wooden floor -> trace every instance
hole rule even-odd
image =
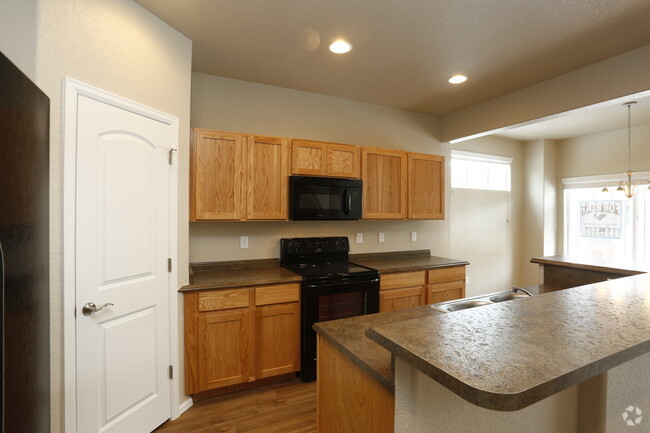
[[[257,388],[195,402],[193,406],[177,419],[167,422],[154,431],[156,433],[272,433],[316,433],[316,382],[304,383],[297,378],[289,381],[272,384]]]

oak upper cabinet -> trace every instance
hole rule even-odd
[[[426,271],[416,271],[414,272],[389,273],[380,275],[380,312],[385,312],[396,311],[421,305],[424,303],[424,290],[426,286]]]
[[[288,220],[288,197],[289,149],[288,139],[284,138],[257,136],[199,129],[195,129],[192,136],[190,178],[190,221],[239,220]]]
[[[455,266],[432,269],[427,272],[426,304],[431,304],[465,298],[465,265],[459,266]]]
[[[190,221],[213,220],[239,220],[245,218],[245,205],[243,192],[244,180],[243,174],[244,168],[245,142],[245,136],[229,133],[198,129],[194,129],[191,143],[190,176]]]
[[[288,197],[289,153],[288,139],[284,138],[257,136],[248,136],[247,159],[247,210],[246,217],[250,220],[288,220]]]
[[[444,219],[444,156],[414,153],[408,153],[408,219]]]
[[[407,199],[407,153],[400,151],[362,147],[363,209],[363,219],[404,219],[407,215],[406,207]]]
[[[356,178],[360,178],[360,153],[359,146],[313,141],[292,139],[291,160],[291,173],[298,175],[325,176],[333,177]]]
[[[260,379],[293,372],[300,370],[300,306],[299,301],[300,285],[295,283],[274,285],[256,288],[256,378]]]

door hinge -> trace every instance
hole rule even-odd
[[[169,159],[168,161],[169,165],[172,165],[173,159],[173,152],[176,151],[177,151],[177,149],[171,148],[169,150]]]
[[[171,364],[169,367],[169,379],[172,380],[173,378],[173,367]]]
[[[168,272],[172,272],[172,259],[170,258],[168,258],[167,264]]]

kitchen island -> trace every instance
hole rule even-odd
[[[650,362],[650,275],[637,275],[453,313],[423,313],[405,320],[392,316],[375,315],[365,333],[392,357],[395,411],[394,425],[397,432],[440,431],[478,431],[601,432],[618,431],[637,420],[636,408],[650,408],[649,378]],[[324,339],[363,371],[376,364],[363,363],[363,357],[339,346],[355,345],[355,338],[345,342],[344,333],[325,322],[316,328]],[[621,415],[631,406],[631,411],[625,421]],[[378,351],[366,348],[363,353]]]

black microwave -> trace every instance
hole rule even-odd
[[[359,220],[362,216],[362,181],[357,179],[347,179],[305,176],[290,176],[290,219],[295,220]]]

